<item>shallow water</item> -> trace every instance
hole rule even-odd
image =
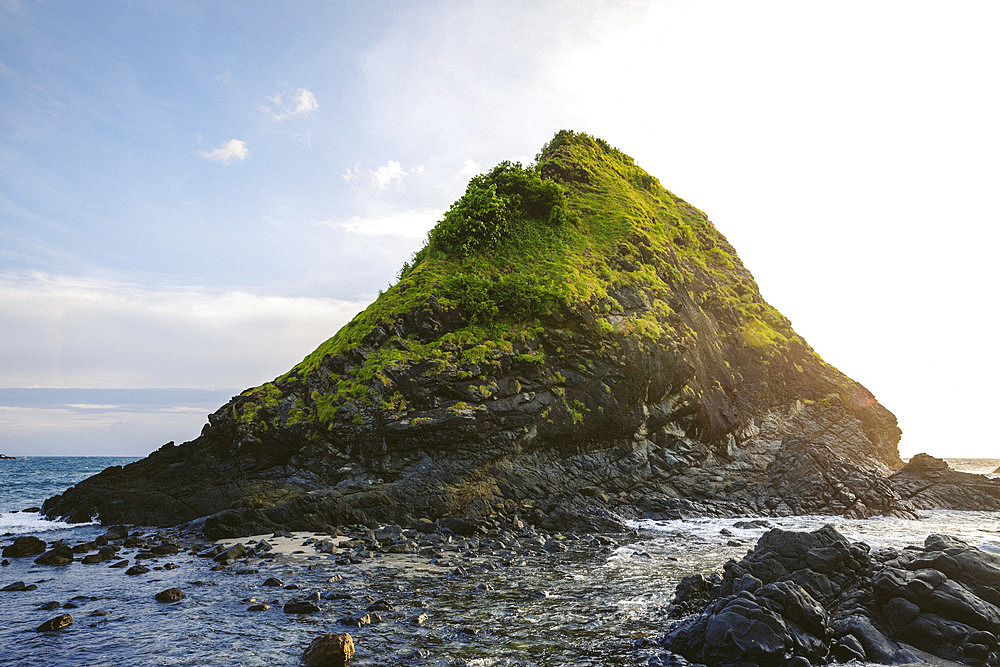
[[[568,540],[565,553],[525,552],[522,566],[472,550],[452,555],[453,565],[439,566],[420,555],[387,556],[359,565],[338,565],[306,544],[299,554],[237,563],[230,571],[209,571],[212,561],[185,554],[157,559],[156,566],[171,562],[181,567],[132,577],[104,564],[45,567],[23,557],[0,569],[0,587],[18,580],[39,585],[34,592],[0,592],[4,621],[0,626],[0,663],[23,665],[256,665],[295,664],[308,642],[319,633],[350,631],[357,645],[356,665],[642,665],[659,651],[652,642],[664,632],[664,611],[676,583],[689,573],[717,571],[728,558],[741,558],[768,527],[738,528],[739,518],[636,522],[633,535],[613,535],[619,544],[608,548],[592,545],[590,539]],[[851,520],[823,515],[768,519],[769,526],[809,531],[829,522],[852,540],[862,540],[875,547],[920,544],[929,533],[948,533],[994,553],[1000,553],[1000,512],[926,512],[918,522],[887,518]],[[48,541],[64,538],[73,543],[91,540],[105,529],[95,525],[68,527],[44,523],[39,516],[20,513],[0,515],[5,531],[30,532]],[[348,592],[352,600],[322,600],[320,613],[300,616],[283,613],[280,603],[316,591]],[[386,600],[394,606],[383,623],[359,628],[340,625],[338,618],[361,615],[372,600]],[[61,613],[72,613],[75,623],[62,633],[35,633],[35,626]],[[188,595],[179,603],[166,605],[154,601],[154,594],[175,585]],[[301,587],[296,591],[262,587],[262,583],[270,575]],[[50,485],[74,477],[70,467],[38,477]],[[266,612],[247,612],[250,597],[275,604]],[[39,610],[46,601],[78,604],[74,609]],[[13,508],[41,503],[37,493]],[[108,462],[91,461],[86,475],[97,471]],[[412,622],[422,612],[429,616],[422,625]],[[0,500],[0,507],[12,507],[9,494]],[[88,617],[95,609],[109,612],[107,616]]]

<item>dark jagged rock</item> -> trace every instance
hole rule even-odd
[[[949,536],[930,535],[922,549],[883,550],[873,554],[867,545],[849,542],[830,525],[810,533],[771,529],[742,561],[725,563],[723,575],[708,579],[698,575],[683,579],[676,591],[671,615],[686,617],[671,628],[664,641],[666,647],[689,660],[711,664],[790,664],[793,659],[807,659],[811,664],[855,660],[884,664],[919,663],[924,652],[945,660],[971,664],[998,664],[997,641],[1000,624],[1000,559]]]
[[[206,537],[221,538],[288,530],[327,530],[331,525],[405,523],[414,516],[449,520],[455,532],[470,530],[477,519],[508,503],[533,502],[534,520],[551,531],[620,529],[623,519],[691,511],[712,514],[819,512],[865,516],[881,513],[913,517],[913,509],[881,479],[900,465],[896,419],[866,389],[823,361],[761,295],[750,273],[704,214],[671,193],[617,149],[583,134],[560,132],[529,170],[505,163],[470,183],[468,192],[443,219],[396,285],[287,374],[235,397],[212,415],[199,438],[178,446],[169,443],[139,462],[105,470],[44,503],[46,516],[148,525],[199,521]],[[496,216],[479,211],[483,201],[494,201]]]
[[[24,536],[15,538],[12,544],[3,548],[2,552],[2,556],[7,557],[21,557],[42,554],[45,550],[46,546],[46,542],[34,536]]]
[[[987,478],[983,475],[955,471],[944,461],[926,454],[916,454],[905,466],[890,477],[891,484],[899,495],[913,505],[921,509],[981,510],[991,511],[1000,510],[1000,480]]]

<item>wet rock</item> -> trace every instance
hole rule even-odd
[[[41,610],[50,610],[58,608],[61,606],[59,602],[55,601],[49,601],[37,606]]]
[[[73,551],[69,546],[60,544],[55,546],[34,560],[35,563],[48,566],[64,566],[70,564],[74,559],[74,555]]]
[[[302,656],[302,664],[306,667],[344,667],[354,657],[355,651],[353,639],[349,633],[342,633],[338,634],[326,634],[315,638],[309,645]]]
[[[308,600],[294,600],[286,603],[283,608],[283,612],[290,614],[306,614],[319,612],[321,609],[316,603]]]
[[[271,587],[281,587],[284,585],[281,580],[273,577],[269,577],[262,584],[262,586]]]
[[[247,610],[253,612],[259,612],[266,611],[270,609],[270,605],[263,603],[257,603],[249,606]]]
[[[374,622],[374,617],[378,616],[376,613],[375,615],[369,614],[365,614],[358,616],[349,616],[343,617],[338,620],[339,623],[346,626],[359,627],[370,625]],[[382,617],[378,617],[380,621]]]
[[[104,562],[115,558],[119,547],[113,546],[106,546],[100,548],[97,553],[85,555],[81,561],[84,564],[94,564]]]
[[[130,561],[126,559],[117,562],[109,566],[109,568],[123,568],[128,567]]]
[[[115,525],[110,527],[109,527],[101,537],[109,542],[112,541],[123,540],[129,537],[129,527],[122,525]]]
[[[37,585],[33,584],[26,584],[22,581],[18,581],[3,587],[0,591],[8,591],[12,592],[23,591],[31,591],[37,589]]]
[[[2,552],[2,556],[7,557],[21,557],[42,554],[45,550],[46,546],[46,542],[34,536],[24,536],[15,538],[12,544],[3,548]]]
[[[62,630],[72,625],[73,620],[71,614],[63,614],[46,621],[36,628],[36,632],[49,632]]]
[[[142,565],[136,564],[126,570],[125,574],[132,576],[144,574],[150,571],[148,567]]]
[[[829,525],[808,534],[773,529],[760,538],[755,549],[739,562],[727,562],[722,575],[711,580],[698,576],[686,577],[676,589],[673,616],[695,611],[668,631],[664,645],[690,660],[707,663],[778,662],[800,659],[816,663],[828,655],[840,661],[858,660],[884,664],[918,663],[921,650],[943,660],[972,664],[996,660],[997,635],[1000,630],[1000,559],[949,536],[930,535],[922,549],[909,548],[902,553],[885,549],[873,554],[865,544],[848,542]]]
[[[220,552],[212,558],[213,560],[224,565],[229,565],[245,555],[245,546],[241,543],[237,543],[232,546]]]
[[[174,587],[162,591],[156,594],[155,598],[158,602],[167,603],[177,602],[185,597],[185,595],[181,589]]]
[[[165,542],[154,546],[149,551],[156,556],[173,555],[179,553],[180,549],[177,545]]]
[[[441,527],[449,530],[457,535],[466,536],[474,535],[479,525],[475,520],[464,517],[443,517],[438,522]]]
[[[95,541],[89,541],[87,542],[79,543],[73,546],[72,549],[75,554],[84,553],[94,550],[97,546]]]

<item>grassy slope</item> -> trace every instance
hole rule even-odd
[[[558,224],[526,215],[515,221],[502,243],[475,252],[456,254],[435,241],[435,233],[391,288],[288,373],[271,382],[245,392],[233,408],[233,416],[248,429],[299,423],[327,426],[336,420],[338,411],[347,404],[379,407],[405,415],[408,408],[400,393],[368,391],[374,382],[389,387],[388,366],[435,358],[442,368],[471,364],[488,365],[495,355],[522,348],[539,334],[543,325],[553,326],[560,312],[590,312],[586,319],[612,346],[620,335],[647,344],[687,347],[697,344],[695,332],[671,309],[681,300],[711,314],[720,335],[730,344],[750,348],[763,358],[786,352],[789,346],[809,350],[784,317],[761,299],[756,285],[730,245],[701,212],[667,191],[627,155],[588,135],[563,131],[544,147],[531,169],[563,188],[566,214]],[[466,325],[427,342],[411,339],[383,345],[364,360],[321,383],[325,390],[303,391],[314,374],[329,373],[322,360],[357,348],[374,327],[391,324],[407,313],[426,307],[432,298],[445,307],[470,307],[456,288],[455,275],[477,285],[495,286],[506,279],[532,292],[537,304],[527,316],[507,317],[502,307],[495,317],[466,316]],[[653,306],[629,317],[614,316],[623,310],[611,295],[633,286],[649,296]],[[527,353],[527,360],[544,362],[541,351]]]

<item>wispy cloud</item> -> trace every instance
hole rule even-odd
[[[277,93],[269,97],[266,104],[261,105],[261,109],[267,113],[275,120],[284,120],[293,116],[305,115],[318,109],[319,105],[314,93],[304,88],[299,88],[289,95]]]
[[[359,165],[346,169],[342,176],[345,181],[368,185],[378,190],[385,190],[391,187],[401,188],[405,180],[412,176],[419,176],[425,173],[424,167],[420,165],[408,170],[403,168],[401,162],[394,160],[388,160],[385,164],[373,169],[365,169]]]
[[[342,229],[351,233],[372,236],[393,236],[409,238],[423,238],[432,227],[442,218],[444,210],[435,208],[426,208],[389,213],[385,215],[365,217],[355,216],[339,221],[326,220],[318,224],[335,229]]]
[[[199,153],[202,158],[207,160],[224,164],[228,164],[234,161],[241,161],[248,157],[250,153],[245,142],[237,139],[231,139],[222,146],[210,151],[202,151]]]
[[[270,296],[232,290],[211,290],[195,287],[154,287],[97,279],[82,279],[40,273],[24,274],[0,274],[0,322],[4,322],[4,335],[0,337],[0,387],[235,387],[253,386],[289,369],[366,305],[362,302],[304,297]],[[118,398],[98,400],[69,400],[65,403],[122,404]]]

